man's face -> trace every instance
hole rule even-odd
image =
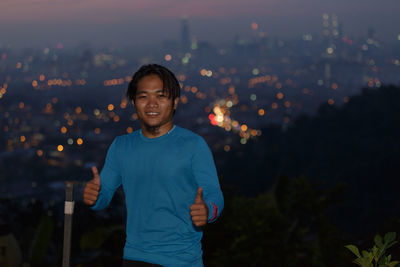
[[[136,99],[134,104],[139,118],[144,126],[151,127],[157,127],[164,128],[172,127],[173,112],[176,108],[179,100],[176,98],[173,104],[172,98],[168,98],[167,92],[163,92],[163,83],[161,79],[156,75],[149,75],[144,77],[138,82],[136,95]]]

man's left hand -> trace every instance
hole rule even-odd
[[[190,212],[193,224],[198,227],[206,225],[208,220],[208,208],[203,199],[202,194],[202,187],[199,187],[197,191],[197,195],[196,195],[194,203],[190,207],[191,212]]]

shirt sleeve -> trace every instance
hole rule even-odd
[[[121,175],[120,163],[118,159],[118,137],[112,143],[109,148],[107,154],[104,166],[100,173],[100,192],[97,200],[95,204],[91,208],[94,210],[100,210],[105,208],[110,202],[116,190],[121,184],[122,180]]]
[[[203,199],[208,207],[209,214],[208,217],[208,222],[214,222],[218,218],[222,211],[224,206],[224,200],[223,196],[218,179],[217,173],[215,165],[211,151],[206,143],[203,138],[199,138],[192,159],[192,169],[195,179],[199,186],[203,188]]]

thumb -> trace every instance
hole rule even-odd
[[[93,176],[93,180],[92,180],[95,184],[99,185],[101,184],[100,179],[99,173],[97,167],[95,166],[92,167]]]
[[[202,194],[203,190],[202,187],[199,187],[197,191],[197,193],[195,199],[195,204],[199,204],[203,202],[203,199]]]

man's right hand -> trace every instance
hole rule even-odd
[[[83,199],[84,203],[91,206],[95,204],[98,198],[99,193],[101,184],[100,179],[100,177],[97,169],[94,165],[92,168],[93,175],[93,179],[86,183],[83,194]]]

